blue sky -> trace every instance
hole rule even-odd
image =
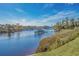
[[[64,4],[60,3],[61,4],[57,3],[58,4],[54,3],[21,3],[17,4],[19,3],[15,4],[7,3],[5,4],[0,4],[0,23],[3,24],[9,23],[10,24],[20,23],[22,25],[39,25],[37,26],[44,25],[52,25],[61,20],[65,18],[65,17],[74,18],[78,18],[79,14],[79,4],[69,3],[62,3]]]

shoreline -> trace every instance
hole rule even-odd
[[[52,36],[47,38],[44,38],[40,43],[38,48],[37,49],[36,53],[32,54],[33,55],[41,54],[45,52],[49,52],[49,51],[57,49],[59,47],[64,45],[69,42],[73,40],[77,37],[79,36],[79,28],[75,29],[70,30],[72,29],[68,30],[61,30],[61,31],[56,33]],[[48,45],[47,46],[47,44],[48,44]],[[47,49],[46,50],[46,48],[47,48]]]

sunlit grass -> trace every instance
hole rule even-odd
[[[41,54],[41,55],[63,55],[66,54],[66,55],[73,55],[74,53],[79,53],[74,51],[74,53],[73,52],[71,52],[71,49],[73,51],[73,49],[75,49],[75,48],[74,48],[76,46],[76,48],[77,48],[77,47],[79,44],[78,44],[78,40],[79,38],[77,38],[79,36],[79,29],[77,28],[72,30],[63,30],[55,34],[54,36],[43,39],[40,43],[40,44],[37,50],[38,53],[36,55],[40,55]],[[78,45],[76,46],[76,43],[71,40],[75,40],[76,39]],[[48,46],[46,51],[44,51],[46,47],[46,45],[48,44]],[[69,52],[64,53],[65,50],[67,49],[67,51],[69,51]],[[66,47],[63,47],[65,44],[67,44]],[[59,51],[59,47],[61,47]],[[68,44],[70,44],[69,46]],[[78,51],[78,49],[76,49]],[[71,43],[68,42],[71,42]],[[42,52],[42,53],[39,52]],[[72,46],[70,47],[70,46]],[[62,50],[62,49],[64,49]],[[77,39],[76,38],[77,38]],[[72,41],[72,42],[71,41]],[[62,46],[62,47],[61,47]],[[74,47],[73,47],[74,46]],[[78,47],[79,48],[79,47]],[[61,53],[60,53],[61,52]],[[73,54],[72,53],[73,53]],[[76,55],[76,54],[75,55]]]
[[[60,47],[51,51],[45,52],[34,54],[34,55],[38,56],[42,55],[40,56],[79,56],[79,37],[76,38],[76,39]]]

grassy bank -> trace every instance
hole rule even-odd
[[[46,52],[38,53],[33,55],[40,56],[79,56],[79,38],[78,36],[75,40],[71,41],[68,43],[56,49]]]
[[[78,50],[79,52],[78,48],[79,50],[79,45],[78,47],[79,43],[79,28],[75,28],[77,29],[67,29],[69,30],[65,29],[67,30],[62,30],[59,32],[58,32],[53,36],[46,38],[41,41],[37,50],[35,54],[33,55],[79,55]],[[73,51],[74,51],[74,52],[73,53]]]

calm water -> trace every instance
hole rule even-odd
[[[41,39],[49,36],[54,33],[52,32],[54,31],[46,30],[48,31],[44,34],[40,35],[35,35],[34,31],[25,31],[13,33],[11,35],[5,34],[0,35],[0,56],[15,56],[26,55],[30,55],[35,52],[38,46]]]

